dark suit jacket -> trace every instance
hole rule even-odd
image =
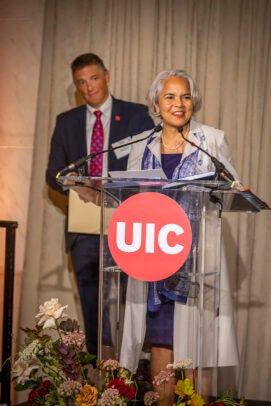
[[[55,127],[51,142],[51,146],[46,174],[46,182],[54,189],[63,193],[62,187],[56,183],[55,177],[58,172],[70,164],[87,155],[86,136],[86,104],[60,114],[57,118]],[[113,98],[109,140],[109,145],[126,137],[140,133],[145,130],[153,128],[154,124],[148,113],[147,107],[141,104],[128,102]],[[108,153],[108,170],[126,170],[127,164],[127,156],[119,159],[117,159],[114,152]],[[66,233],[66,249],[70,249],[76,235],[70,233]],[[87,174],[87,166],[84,173]]]

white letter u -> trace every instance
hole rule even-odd
[[[125,239],[126,227],[126,223],[124,222],[117,222],[116,225],[116,241],[118,249],[124,252],[133,252],[138,251],[141,245],[142,223],[136,223],[138,222],[133,223],[132,234],[132,243],[130,244],[126,244]]]

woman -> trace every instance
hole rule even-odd
[[[232,157],[225,138],[224,132],[198,123],[191,118],[201,108],[201,99],[194,80],[185,71],[177,70],[160,72],[151,86],[148,95],[149,104],[151,112],[162,119],[162,130],[149,138],[133,145],[128,160],[128,170],[149,169],[162,168],[169,179],[179,179],[192,175],[215,171],[214,165],[208,155],[185,140],[186,138],[222,162],[238,182],[238,176],[232,164]],[[192,316],[193,308],[174,301],[162,296],[160,306],[150,312],[150,299],[151,285],[129,278],[121,358],[121,364],[131,369],[135,369],[144,340],[151,344],[151,362],[152,374],[156,375],[160,370],[165,370],[167,364],[179,359],[192,358],[193,351],[187,338],[189,321]],[[220,365],[235,365],[238,361],[237,350],[231,314],[231,305],[229,296],[226,297],[227,308],[224,327],[227,331],[227,343],[218,342],[221,346],[225,345],[230,351],[221,352],[219,360]],[[228,291],[227,273],[222,268],[222,285]],[[134,137],[133,140],[146,138],[148,131]],[[178,336],[178,328],[181,324],[180,333],[182,340]],[[172,405],[172,399],[169,398],[167,404]],[[174,357],[173,354],[173,335],[174,337]],[[158,322],[159,328],[154,329]]]

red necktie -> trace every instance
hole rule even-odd
[[[90,153],[92,154],[103,150],[103,144],[104,134],[101,119],[102,112],[98,110],[94,112],[94,113],[96,117],[96,121],[94,125],[92,134],[91,143]],[[96,177],[100,177],[102,176],[102,172],[103,154],[100,154],[95,157],[90,161],[89,170],[89,176]]]

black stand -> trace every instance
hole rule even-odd
[[[3,314],[2,335],[2,364],[3,366],[0,374],[1,392],[0,405],[10,405],[11,403],[10,395],[11,383],[11,362],[4,362],[12,355],[12,332],[13,310],[14,277],[15,240],[16,227],[17,229],[19,223],[10,221],[0,221],[0,227],[6,229],[5,248],[5,257],[4,290]]]

